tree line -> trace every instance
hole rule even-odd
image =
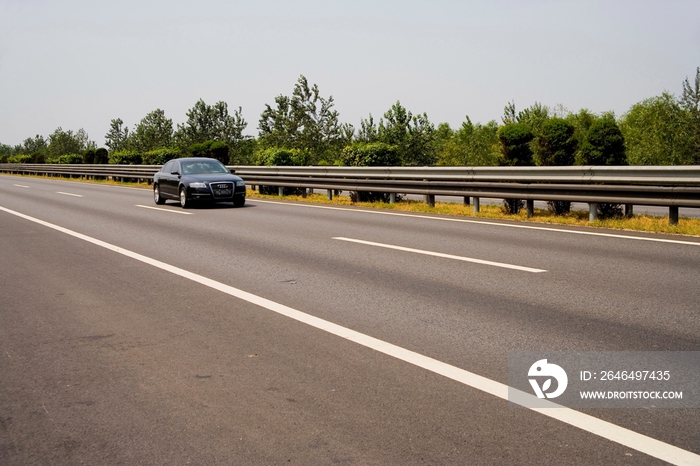
[[[316,84],[310,85],[305,76],[300,76],[290,95],[280,95],[260,113],[257,138],[243,134],[247,126],[240,107],[231,111],[223,100],[210,105],[200,99],[186,114],[186,122],[175,126],[160,108],[150,112],[130,130],[120,118],[112,119],[105,137],[105,147],[99,149],[82,128],[74,132],[60,127],[47,137],[36,135],[15,146],[0,144],[0,162],[23,163],[82,163],[161,164],[171,158],[183,156],[210,156],[229,164],[248,165],[453,166],[653,165],[700,164],[700,70],[699,66],[693,81],[685,78],[682,94],[677,97],[666,92],[633,105],[623,116],[617,117],[611,112],[596,114],[586,109],[570,112],[561,106],[552,108],[538,103],[519,111],[512,101],[505,106],[500,122],[473,123],[468,116],[456,130],[446,123],[435,126],[425,113],[414,114],[398,101],[376,121],[371,114],[361,120],[358,128],[341,122],[332,96],[323,97]]]

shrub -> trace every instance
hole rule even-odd
[[[83,152],[83,163],[88,164],[93,164],[95,159],[96,153],[96,149],[88,149]]]
[[[349,146],[345,147],[341,153],[341,160],[343,165],[348,166],[402,166],[402,159],[396,146],[378,142],[374,143],[355,143]]]
[[[142,156],[136,152],[126,151],[119,151],[111,154],[108,161],[109,164],[135,165],[140,165],[142,162]]]
[[[516,214],[524,208],[525,204],[524,200],[520,199],[504,199],[503,203],[503,207],[506,214]]]
[[[164,165],[168,161],[172,159],[181,157],[181,153],[179,149],[164,148],[150,151],[143,154],[142,159],[142,163],[145,165]]]
[[[571,201],[547,201],[548,210],[555,215],[564,215],[568,214],[571,210]]]
[[[607,115],[593,122],[588,131],[580,152],[580,163],[590,165],[627,165],[626,156],[626,151],[624,138],[619,128],[612,115]],[[604,219],[620,216],[622,215],[622,208],[620,204],[600,203],[598,207],[599,216]]]
[[[219,141],[213,141],[209,148],[210,157],[214,158],[225,164],[229,164],[229,148],[227,144],[223,142]]]
[[[623,210],[621,204],[607,203],[599,203],[597,209],[598,215],[601,219],[618,218],[624,216]]]
[[[48,163],[63,164],[83,164],[83,154],[65,154],[59,156],[49,157],[47,160]]]
[[[221,141],[207,140],[206,142],[193,144],[187,148],[189,153],[194,157],[203,157],[214,158],[225,164],[229,164],[229,148],[227,144]]]
[[[98,164],[107,164],[109,160],[109,155],[107,149],[103,148],[98,148],[95,152],[95,157],[93,163]]]
[[[584,165],[627,165],[625,145],[624,138],[617,124],[612,116],[608,115],[593,122],[588,131],[581,148],[579,164]]]
[[[259,152],[257,156],[257,165],[272,166],[302,166],[307,165],[310,158],[309,152],[297,149],[289,149],[277,147],[272,147]],[[279,192],[278,186],[259,186],[261,194],[277,195]],[[301,194],[302,188],[283,187],[283,195]]]
[[[532,151],[529,144],[531,140],[535,137],[528,125],[517,123],[510,123],[500,128],[498,132],[498,137],[501,144],[501,149],[502,159],[500,165],[505,166],[532,166]]]
[[[575,131],[575,127],[569,122],[560,118],[551,118],[543,123],[540,136],[537,140],[537,149],[536,154],[537,164],[541,166],[570,166],[574,164],[575,154],[578,147],[578,143],[574,135]],[[547,201],[548,208],[554,215],[563,215],[569,213],[571,208],[571,202],[567,201]]]
[[[345,147],[341,153],[341,161],[344,166],[402,166],[402,159],[397,146],[379,142],[373,143],[355,143],[349,146]],[[374,202],[379,201],[389,203],[391,194],[382,192],[350,191],[351,202]]]
[[[297,149],[289,149],[277,147],[272,147],[259,152],[257,158],[257,165],[272,166],[303,166],[308,165],[310,158],[308,151]]]
[[[23,154],[19,154],[21,155],[16,155],[8,157],[7,162],[10,163],[32,163],[33,157],[34,156]]]
[[[532,165],[532,151],[529,143],[533,140],[534,136],[529,126],[521,123],[510,123],[500,128],[498,132],[499,140],[501,144],[501,153],[502,157],[500,165],[505,166],[528,166]],[[504,199],[504,208],[507,214],[517,214],[524,206],[524,201],[519,199]]]

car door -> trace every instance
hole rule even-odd
[[[171,160],[170,162],[166,163],[161,173],[160,184],[160,191],[164,197],[177,197],[177,186],[180,178],[176,175],[172,175],[175,171],[179,172],[177,161]]]

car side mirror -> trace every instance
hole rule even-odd
[[[230,169],[230,173],[233,174],[235,174],[236,170],[235,172],[235,169]]]
[[[173,175],[178,175],[178,176],[180,175],[179,171],[175,170],[170,173]]]

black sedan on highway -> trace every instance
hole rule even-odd
[[[181,158],[168,161],[154,176],[154,200],[156,204],[161,205],[168,199],[178,200],[183,208],[189,207],[193,201],[226,202],[233,202],[233,206],[240,207],[245,204],[246,189],[244,180],[233,174],[219,160],[208,158]]]

